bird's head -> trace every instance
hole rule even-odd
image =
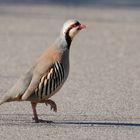
[[[67,38],[70,38],[72,40],[77,33],[81,30],[85,28],[86,28],[86,26],[78,21],[73,19],[66,21],[63,26],[61,33]]]

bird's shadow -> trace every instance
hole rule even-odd
[[[40,124],[38,125],[46,125],[47,123],[47,126],[62,125],[68,126],[73,125],[78,126],[76,125],[81,126],[87,126],[91,127],[96,126],[101,126],[106,127],[113,126],[117,126],[124,127],[122,126],[135,127],[140,127],[140,123],[131,123],[131,121],[136,122],[140,122],[140,118],[130,118],[129,120],[129,118],[123,121],[124,120],[119,121],[105,120],[85,120],[84,118],[80,120],[72,119],[74,120],[65,120],[61,119],[57,120],[53,119],[54,120],[40,120],[39,123],[35,123],[33,120],[29,119],[31,120],[28,119],[33,117],[32,116],[31,114],[26,115],[28,114],[0,114],[0,126],[4,126],[8,125],[6,126],[14,125],[23,126],[27,126],[32,125],[32,126]]]

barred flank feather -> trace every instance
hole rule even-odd
[[[49,95],[50,95],[60,86],[64,79],[64,69],[61,63],[57,61],[54,65],[54,67],[50,69],[49,73],[46,75],[45,75],[42,77],[38,86],[35,90],[34,94],[39,98],[42,99]]]

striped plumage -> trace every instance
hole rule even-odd
[[[1,100],[0,105],[6,102],[17,101],[30,101],[32,106],[34,117],[35,122],[39,122],[39,121],[36,109],[36,104],[41,103],[50,104],[52,109],[57,112],[57,107],[54,101],[50,100],[49,98],[54,95],[57,91],[59,91],[66,80],[68,76],[69,72],[69,53],[70,47],[72,40],[77,33],[86,26],[82,24],[79,21],[75,20],[68,20],[63,26],[60,35],[53,44],[49,47],[45,53],[43,53],[30,69],[24,74],[21,77],[11,89],[5,94],[3,99]]]
[[[63,65],[59,62],[57,61],[49,71],[47,74],[42,77],[38,86],[35,90],[33,94],[34,97],[35,95],[37,99],[38,98],[40,100],[45,99],[49,97],[63,84],[64,80],[65,71]]]

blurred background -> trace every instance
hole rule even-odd
[[[140,78],[140,48],[139,44],[140,30],[140,0],[134,0],[72,0],[68,1],[62,0],[0,0],[0,50],[0,75],[0,96],[2,96],[29,67],[36,59],[55,39],[58,35],[63,24],[67,19],[75,18],[87,25],[86,29],[78,34],[72,43],[71,54],[71,69],[69,78],[60,94],[56,94],[53,98],[58,102],[61,113],[72,114],[76,113],[77,115],[83,114],[95,119],[114,118],[123,118],[140,116],[138,108],[140,104],[139,92]],[[27,106],[26,111],[30,110]],[[10,112],[10,109],[6,111]]]
[[[140,1],[138,0],[85,0],[87,1],[83,0],[69,0],[71,1],[63,0],[0,0],[1,3],[16,4],[51,4],[58,5],[56,4],[61,5],[61,4],[64,5],[74,5],[79,6],[84,5],[88,6],[86,5],[91,6],[108,6],[106,7],[112,6],[123,7],[121,6],[129,7],[133,6],[138,7],[140,6]]]
[[[83,114],[92,119],[105,119],[124,118],[140,116],[138,108],[140,101],[139,95],[140,87],[139,89],[140,81],[139,77],[140,75],[140,48],[139,44],[140,30],[140,0],[134,0],[72,0],[68,1],[62,0],[0,0],[0,49],[3,51],[0,51],[0,96],[2,96],[29,67],[36,59],[55,39],[58,35],[63,24],[67,19],[75,18],[87,25],[86,29],[79,33],[73,41],[71,49],[71,69],[69,78],[64,87],[60,92],[53,97],[59,105],[59,113],[74,114],[78,115]],[[28,106],[25,110],[29,113],[30,108]],[[41,107],[40,112],[45,110]],[[10,114],[10,109],[6,109]]]
[[[50,108],[43,105],[38,105],[38,113],[40,118],[47,120],[71,120],[75,121],[80,120],[87,120],[108,122],[109,121],[133,123],[140,124],[140,0],[0,0],[0,99],[5,93],[16,81],[31,65],[40,55],[55,39],[59,34],[63,23],[68,19],[75,18],[87,25],[86,29],[80,32],[72,42],[70,58],[70,64],[71,68],[69,77],[66,83],[59,93],[52,97],[58,106],[58,113],[53,113]],[[42,140],[51,135],[53,138],[68,139],[91,139],[95,138],[104,140],[113,139],[134,140],[136,136],[140,136],[139,127],[132,129],[125,127],[78,127],[70,126],[72,127],[57,125],[53,126],[43,125],[41,124],[34,128],[32,121],[32,111],[29,103],[24,102],[20,103],[15,102],[3,105],[0,109],[0,124],[4,124],[0,127],[2,139],[21,139],[25,139],[25,136],[35,140],[38,139],[37,135],[42,136]],[[32,129],[31,133],[29,137],[29,129]],[[13,134],[13,130],[17,130]]]

